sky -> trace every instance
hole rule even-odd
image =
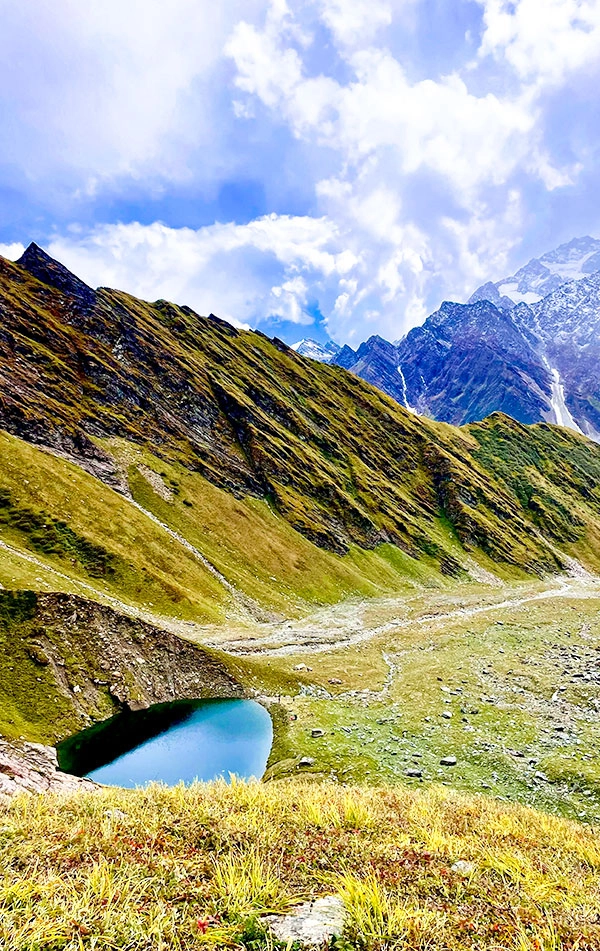
[[[243,0],[103,0],[102,4],[68,0],[0,0],[0,253],[14,260],[33,239],[90,284],[117,287],[148,299],[166,298],[288,340],[312,337],[356,345],[374,332],[394,341],[436,309],[443,299],[464,300],[481,284],[512,273],[526,261],[576,236],[600,234],[600,0]]]

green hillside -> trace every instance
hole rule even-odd
[[[207,550],[227,580],[264,606],[286,609],[290,598],[322,601],[394,587],[419,562],[448,576],[461,574],[461,545],[501,572],[541,573],[560,569],[557,540],[591,567],[597,564],[600,498],[588,488],[600,479],[600,448],[579,437],[543,427],[519,428],[505,416],[461,431],[413,416],[372,387],[341,369],[305,360],[280,343],[161,301],[150,304],[112,290],[92,291],[33,246],[24,257],[27,268],[0,261],[0,300],[5,321],[0,348],[3,385],[0,400],[0,423],[10,433],[68,455],[110,485],[127,490]],[[129,578],[116,550],[103,567],[81,549],[74,558],[78,571],[112,577],[128,597],[139,590],[139,555],[131,558]],[[195,608],[183,605],[183,612],[208,617],[224,609],[228,595],[207,578],[188,585]],[[169,606],[163,583],[150,579],[147,600]],[[36,501],[54,519],[65,494],[61,498]],[[10,497],[4,503],[5,521],[14,528],[15,518]],[[136,520],[122,508],[110,525]],[[528,452],[513,453],[514,440],[528,445]],[[270,555],[258,541],[259,537],[273,539]],[[492,454],[483,431],[495,433]],[[358,551],[378,552],[374,561]],[[206,583],[205,604],[197,588]]]
[[[500,414],[460,430],[413,415],[344,369],[304,360],[283,344],[163,301],[148,303],[111,289],[92,290],[33,245],[19,266],[0,259],[0,586],[0,741],[0,786],[5,793],[25,768],[24,741],[54,743],[121,710],[198,697],[258,697],[272,712],[275,738],[264,783],[16,799],[0,806],[0,944],[13,951],[106,949],[278,948],[258,918],[266,911],[283,912],[305,899],[334,892],[346,906],[346,930],[330,949],[581,951],[598,947],[598,858],[593,829],[564,821],[600,822],[600,730],[597,713],[600,582],[600,447],[569,431],[545,425],[525,427]]]

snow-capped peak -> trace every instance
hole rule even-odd
[[[505,308],[521,303],[534,304],[555,291],[564,283],[580,280],[600,270],[600,239],[587,236],[580,238],[576,238],[537,258],[533,258],[513,275],[494,283],[490,283],[478,289],[469,300],[470,304],[484,297]]]
[[[310,338],[305,338],[292,345],[293,350],[303,356],[320,362],[329,363],[339,351],[340,347],[332,341],[322,344]]]

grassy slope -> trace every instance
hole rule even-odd
[[[274,948],[257,920],[265,912],[284,912],[294,903],[324,894],[340,894],[347,908],[345,935],[334,947],[370,951],[466,951],[472,949],[523,951],[582,951],[600,946],[600,854],[593,830],[524,809],[436,790],[423,794],[397,789],[373,790],[293,782],[269,784],[200,785],[169,790],[157,786],[143,792],[110,791],[67,798],[22,798],[0,809],[0,944],[7,949],[80,951],[95,948],[127,948],[131,951],[186,951],[199,947]],[[461,860],[471,865],[462,873],[452,867]]]
[[[0,539],[37,560],[33,563],[4,550],[0,559],[0,582],[4,587],[70,591],[95,596],[81,585],[90,585],[99,596],[113,597],[156,614],[211,623],[241,614],[230,593],[196,557],[120,495],[72,463],[42,451],[21,440],[0,432]],[[355,546],[343,557],[317,547],[270,509],[266,502],[250,497],[239,499],[179,464],[171,464],[120,440],[112,449],[128,473],[134,499],[192,543],[235,587],[264,607],[290,615],[305,612],[310,604],[331,603],[349,596],[370,596],[409,590],[412,583],[444,583],[431,558],[417,561],[389,544],[372,551],[362,551]],[[167,502],[151,486],[144,474],[153,471],[172,496]],[[97,561],[84,557],[89,547]]]
[[[418,559],[429,558],[450,574],[457,566],[448,540],[458,537],[464,545],[508,566],[537,572],[557,567],[556,554],[543,538],[547,524],[558,517],[574,523],[573,544],[595,564],[594,540],[600,529],[600,500],[590,495],[582,505],[578,482],[561,485],[560,494],[568,498],[566,515],[562,498],[546,492],[547,515],[541,525],[537,500],[532,507],[480,452],[480,446],[467,429],[462,431],[414,417],[378,391],[341,369],[307,361],[259,334],[240,332],[221,322],[163,302],[148,304],[119,292],[102,290],[87,307],[45,285],[17,266],[0,261],[0,296],[6,324],[0,340],[0,370],[3,374],[0,420],[5,428],[31,439],[56,444],[84,456],[103,455],[89,437],[127,438],[170,463],[183,465],[236,497],[258,497],[293,528],[322,548],[346,554],[353,545],[368,550],[385,541]],[[580,440],[588,472],[600,475],[600,450]],[[566,441],[555,449],[566,465],[571,447]],[[527,438],[544,451],[538,431],[531,430]],[[494,424],[500,429],[509,422],[501,419]],[[440,533],[441,518],[447,530]]]
[[[22,560],[16,565],[15,556],[0,558],[0,583],[8,588],[26,587],[87,593],[80,583],[89,584],[102,595],[118,597],[130,604],[151,608],[156,612],[213,621],[221,619],[232,601],[229,593],[195,557],[171,539],[119,494],[73,464],[44,452],[4,433],[0,434],[0,538],[18,550],[29,552],[47,568],[46,573],[35,564]],[[79,553],[87,546],[103,554],[97,565]],[[52,572],[52,567],[68,576],[69,581]],[[2,504],[2,498],[10,497],[10,504]]]

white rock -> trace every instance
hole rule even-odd
[[[451,870],[452,871],[462,876],[467,877],[471,875],[475,870],[475,866],[472,862],[463,860],[459,860],[452,865]]]
[[[277,940],[288,943],[298,942],[300,946],[309,948],[320,947],[335,936],[339,936],[343,930],[345,915],[344,904],[338,896],[327,896],[298,906],[292,913],[284,916],[270,915],[262,919],[269,928]]]

